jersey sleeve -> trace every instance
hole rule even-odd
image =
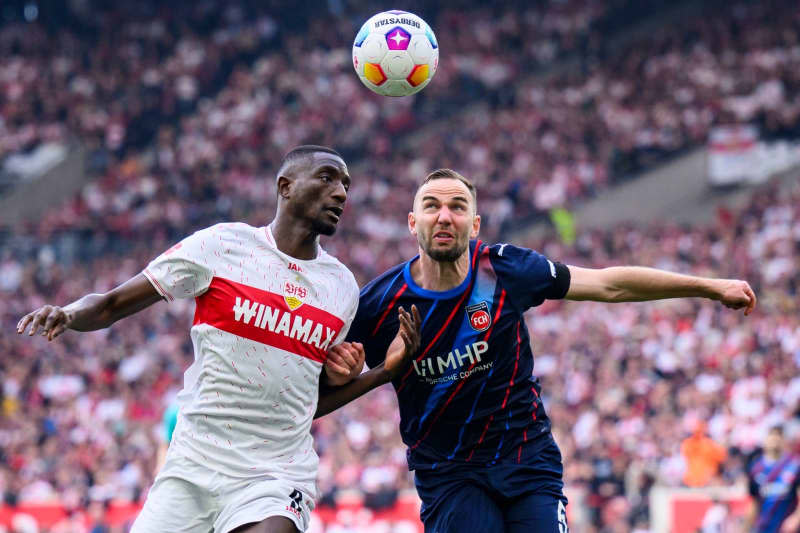
[[[523,310],[540,305],[545,299],[563,299],[566,295],[570,285],[570,273],[568,267],[561,263],[551,261],[543,255],[533,250],[508,244],[500,244],[490,247],[491,261],[500,282],[505,289],[509,298],[517,304]]]
[[[209,262],[218,239],[209,228],[195,233],[187,237],[151,261],[145,269],[143,273],[162,297],[169,301],[181,298],[193,298],[202,294],[208,289],[214,274]]]

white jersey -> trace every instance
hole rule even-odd
[[[328,348],[344,339],[358,305],[358,287],[351,271],[319,247],[315,260],[298,260],[279,251],[268,227],[256,228],[240,223],[219,224],[191,235],[152,261],[143,273],[168,302],[178,298],[196,298],[196,309],[191,334],[196,358],[184,375],[184,388],[178,397],[181,407],[170,453],[177,453],[227,475],[238,477],[270,477],[292,481],[314,498],[318,462],[310,429],[317,404],[319,378]]]

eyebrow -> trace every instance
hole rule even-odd
[[[346,172],[345,167],[340,166],[330,163],[325,163],[315,168],[314,173],[318,173],[324,171],[331,171],[341,175],[345,179],[350,180],[350,175]]]
[[[459,201],[468,204],[469,202],[466,197],[462,196],[458,195],[460,196],[455,196],[450,199],[451,200]],[[427,195],[422,197],[421,202],[425,202],[426,201],[431,200],[439,202],[439,198],[429,195]]]

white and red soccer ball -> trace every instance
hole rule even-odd
[[[434,75],[438,66],[439,49],[435,35],[429,25],[419,17],[411,13],[393,10],[377,14],[366,21],[356,36],[353,47],[353,62],[356,72],[363,83],[374,92],[386,96],[406,96],[418,92],[428,84]]]

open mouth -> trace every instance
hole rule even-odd
[[[327,207],[323,210],[325,211],[331,215],[337,222],[341,216],[343,212],[343,208],[339,207]]]
[[[441,231],[434,233],[433,238],[434,242],[445,244],[452,242],[456,239],[453,234],[445,231]]]

